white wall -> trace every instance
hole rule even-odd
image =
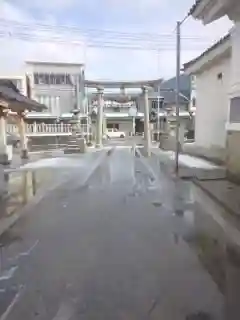
[[[131,119],[130,121],[125,121],[119,122],[119,130],[125,132],[126,135],[129,135],[130,132],[132,132],[132,127],[133,127]]]
[[[196,95],[197,101],[196,106],[195,129],[195,135],[196,145],[208,148],[212,146],[221,147],[225,147],[226,141],[226,132],[225,127],[228,116],[228,95],[230,84],[230,69],[231,57],[227,58],[223,58],[208,70],[196,75]],[[222,72],[222,80],[218,77]]]
[[[234,28],[233,27],[231,31],[232,49],[231,70],[231,82],[229,90],[229,97],[230,101],[229,112],[229,122],[231,123],[235,123],[237,126],[239,131],[240,129],[240,123],[239,125],[240,117],[240,110],[239,105],[235,103],[231,103],[233,98],[239,98],[240,96],[240,65],[239,61],[240,51],[240,22],[239,20],[237,23],[236,21]],[[240,21],[240,16],[239,15],[239,19]]]

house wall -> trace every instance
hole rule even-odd
[[[196,75],[196,98],[197,102],[195,122],[195,137],[196,145],[206,148],[215,148],[213,147],[225,148],[226,142],[226,130],[225,128],[228,117],[228,101],[229,103],[228,95],[230,83],[230,67],[231,57],[221,59],[218,63],[201,73]]]
[[[47,64],[27,63],[27,74],[29,78],[30,82],[31,90],[31,97],[41,103],[46,104],[50,109],[46,111],[51,113],[56,116],[59,116],[64,113],[68,113],[72,110],[77,107],[77,101],[76,86],[75,82],[73,85],[67,84],[62,85],[58,84],[51,85],[49,84],[36,84],[34,81],[34,73],[59,74],[69,74],[74,81],[76,81],[76,77],[79,77],[80,81],[79,86],[79,99],[83,98],[84,92],[83,80],[84,74],[84,67],[80,65],[68,64]]]
[[[229,119],[228,128],[230,129],[227,134],[227,148],[226,150],[227,154],[226,163],[229,175],[235,178],[240,182],[240,66],[239,62],[240,50],[240,14],[236,14],[236,19],[238,16],[238,21],[235,21],[235,25],[231,32],[232,46],[231,76],[231,83],[229,93],[230,102],[229,105]],[[238,2],[238,7],[240,11],[240,6]],[[236,102],[232,102],[236,99]]]
[[[227,137],[227,150],[226,164],[229,176],[233,176],[237,179],[240,180],[240,136],[240,131],[229,131]]]

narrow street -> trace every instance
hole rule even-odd
[[[189,181],[180,181],[174,180],[164,174],[156,158],[143,159],[129,147],[114,150],[85,186],[80,185],[77,169],[70,180],[47,196],[0,238],[1,248],[0,303],[0,319],[14,320],[27,319],[47,320],[108,319],[118,320],[133,319],[196,320],[224,319],[229,320],[239,319],[240,313],[239,300],[240,288],[240,261],[238,221],[219,211],[203,193]]]

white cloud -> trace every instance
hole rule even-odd
[[[162,77],[170,77],[175,75],[175,41],[174,34],[172,40],[161,40],[163,49],[159,53],[152,51],[97,48],[87,48],[82,44],[88,42],[87,38],[81,34],[75,34],[69,31],[63,32],[64,31],[57,32],[57,27],[47,30],[43,30],[36,27],[26,31],[28,41],[23,41],[14,35],[0,40],[1,49],[0,53],[1,69],[2,75],[13,74],[21,74],[24,70],[24,61],[29,60],[74,62],[86,62],[86,74],[88,78],[109,79],[148,79]],[[214,39],[217,39],[226,32],[231,27],[231,23],[226,18],[206,27],[189,19],[182,29],[183,38],[190,35],[194,37],[192,40],[183,40],[182,62],[186,62],[199,54],[211,44]],[[0,18],[6,18],[28,24],[35,22],[31,14],[27,10],[21,9],[5,1],[0,6]],[[157,30],[161,30],[162,33],[173,31],[174,26],[159,22],[159,26]],[[55,16],[51,14],[51,16],[47,15],[45,19],[42,23],[56,25]],[[155,6],[161,2],[156,0],[141,0],[141,5]],[[137,5],[135,1],[122,0],[130,3],[129,5],[133,6]],[[52,1],[38,0],[36,5]],[[63,7],[68,0],[60,0]],[[107,0],[118,4],[120,0]],[[74,3],[75,0],[71,0],[70,3]],[[24,32],[20,38],[24,38]],[[78,38],[78,44],[74,43]],[[52,0],[53,3],[59,0]],[[153,33],[158,33],[155,29]]]
[[[51,10],[53,9],[58,11],[61,10],[69,8],[77,4],[79,2],[76,0],[36,0],[32,1],[28,0],[20,0],[22,1],[16,0],[7,0],[9,4],[9,5],[16,6],[20,7],[19,6],[27,8],[28,7],[39,9],[46,9]]]
[[[3,0],[0,4],[0,18],[3,19],[10,19],[16,21],[25,21],[31,19],[31,16],[25,11],[20,9],[12,4],[8,2]]]

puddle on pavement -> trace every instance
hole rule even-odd
[[[199,200],[192,205],[192,210],[175,209],[173,218],[176,223],[174,226],[173,237],[175,244],[179,245],[180,239],[188,245],[190,249],[197,257],[202,266],[209,274],[224,298],[224,315],[222,319],[236,320],[240,318],[240,306],[239,302],[240,292],[240,245],[233,241],[232,234],[228,234],[230,229],[221,227],[213,218],[213,207],[208,209]],[[210,316],[196,315],[193,314],[186,319],[212,319]],[[239,229],[236,229],[237,235],[240,240],[240,234]],[[220,213],[217,209],[216,213],[220,218]],[[232,221],[225,220],[226,225]],[[232,228],[237,227],[232,224]],[[204,202],[204,198],[201,200]],[[184,196],[182,200],[184,201]]]
[[[153,206],[159,208],[157,207],[162,207],[163,203],[162,205],[162,202],[160,202],[154,201],[156,202],[152,202]]]
[[[47,188],[56,180],[57,176],[57,171],[45,168],[47,169],[41,169],[34,171],[30,171],[14,172],[9,174],[5,181],[5,186],[6,192],[3,198],[0,203],[0,218],[7,217],[11,215],[28,203],[35,195]]]
[[[80,175],[86,171],[95,159],[97,155],[91,154],[82,154],[82,155],[63,157],[47,157],[44,155],[34,162],[29,162],[23,161],[21,168],[25,171],[12,172],[5,175],[5,189],[6,191],[3,198],[0,202],[0,218],[7,217],[11,215],[28,203],[37,194],[49,188],[56,183],[64,182],[67,178],[76,173]]]
[[[175,223],[172,231],[174,242],[177,247],[182,240],[196,256],[204,269],[209,274],[224,298],[224,315],[221,319],[232,320],[238,320],[240,317],[240,306],[239,302],[240,292],[240,246],[229,239],[229,235],[212,217],[212,208],[207,209],[203,204],[205,199],[199,200],[192,191],[190,182],[172,183],[168,181],[169,185],[166,184],[161,191],[161,197],[162,201],[157,200],[151,201],[152,205],[160,210],[164,206],[171,207],[171,218]],[[6,214],[10,214],[10,210],[17,209],[17,206],[21,206],[32,198],[33,194],[33,189],[32,176],[28,173],[24,173],[10,178],[8,183],[11,197],[6,202]],[[97,172],[91,185],[98,183],[97,187],[105,185],[111,185],[110,173],[113,173],[115,179],[121,178],[122,164],[119,170],[116,166],[120,163],[115,163],[109,173],[109,168],[107,164]],[[43,188],[55,179],[52,170],[43,169],[39,171],[35,178],[36,191]],[[128,196],[137,197],[147,190],[146,186],[148,178],[141,173],[142,169],[136,168],[135,172],[135,176],[140,186],[140,190],[133,190],[132,194],[129,193]],[[188,315],[185,320],[207,320],[214,319],[208,314],[200,311]],[[130,167],[129,175],[132,175],[132,161],[128,156]],[[15,241],[13,236],[13,239],[6,239],[7,242]],[[217,209],[215,214],[219,215]]]

